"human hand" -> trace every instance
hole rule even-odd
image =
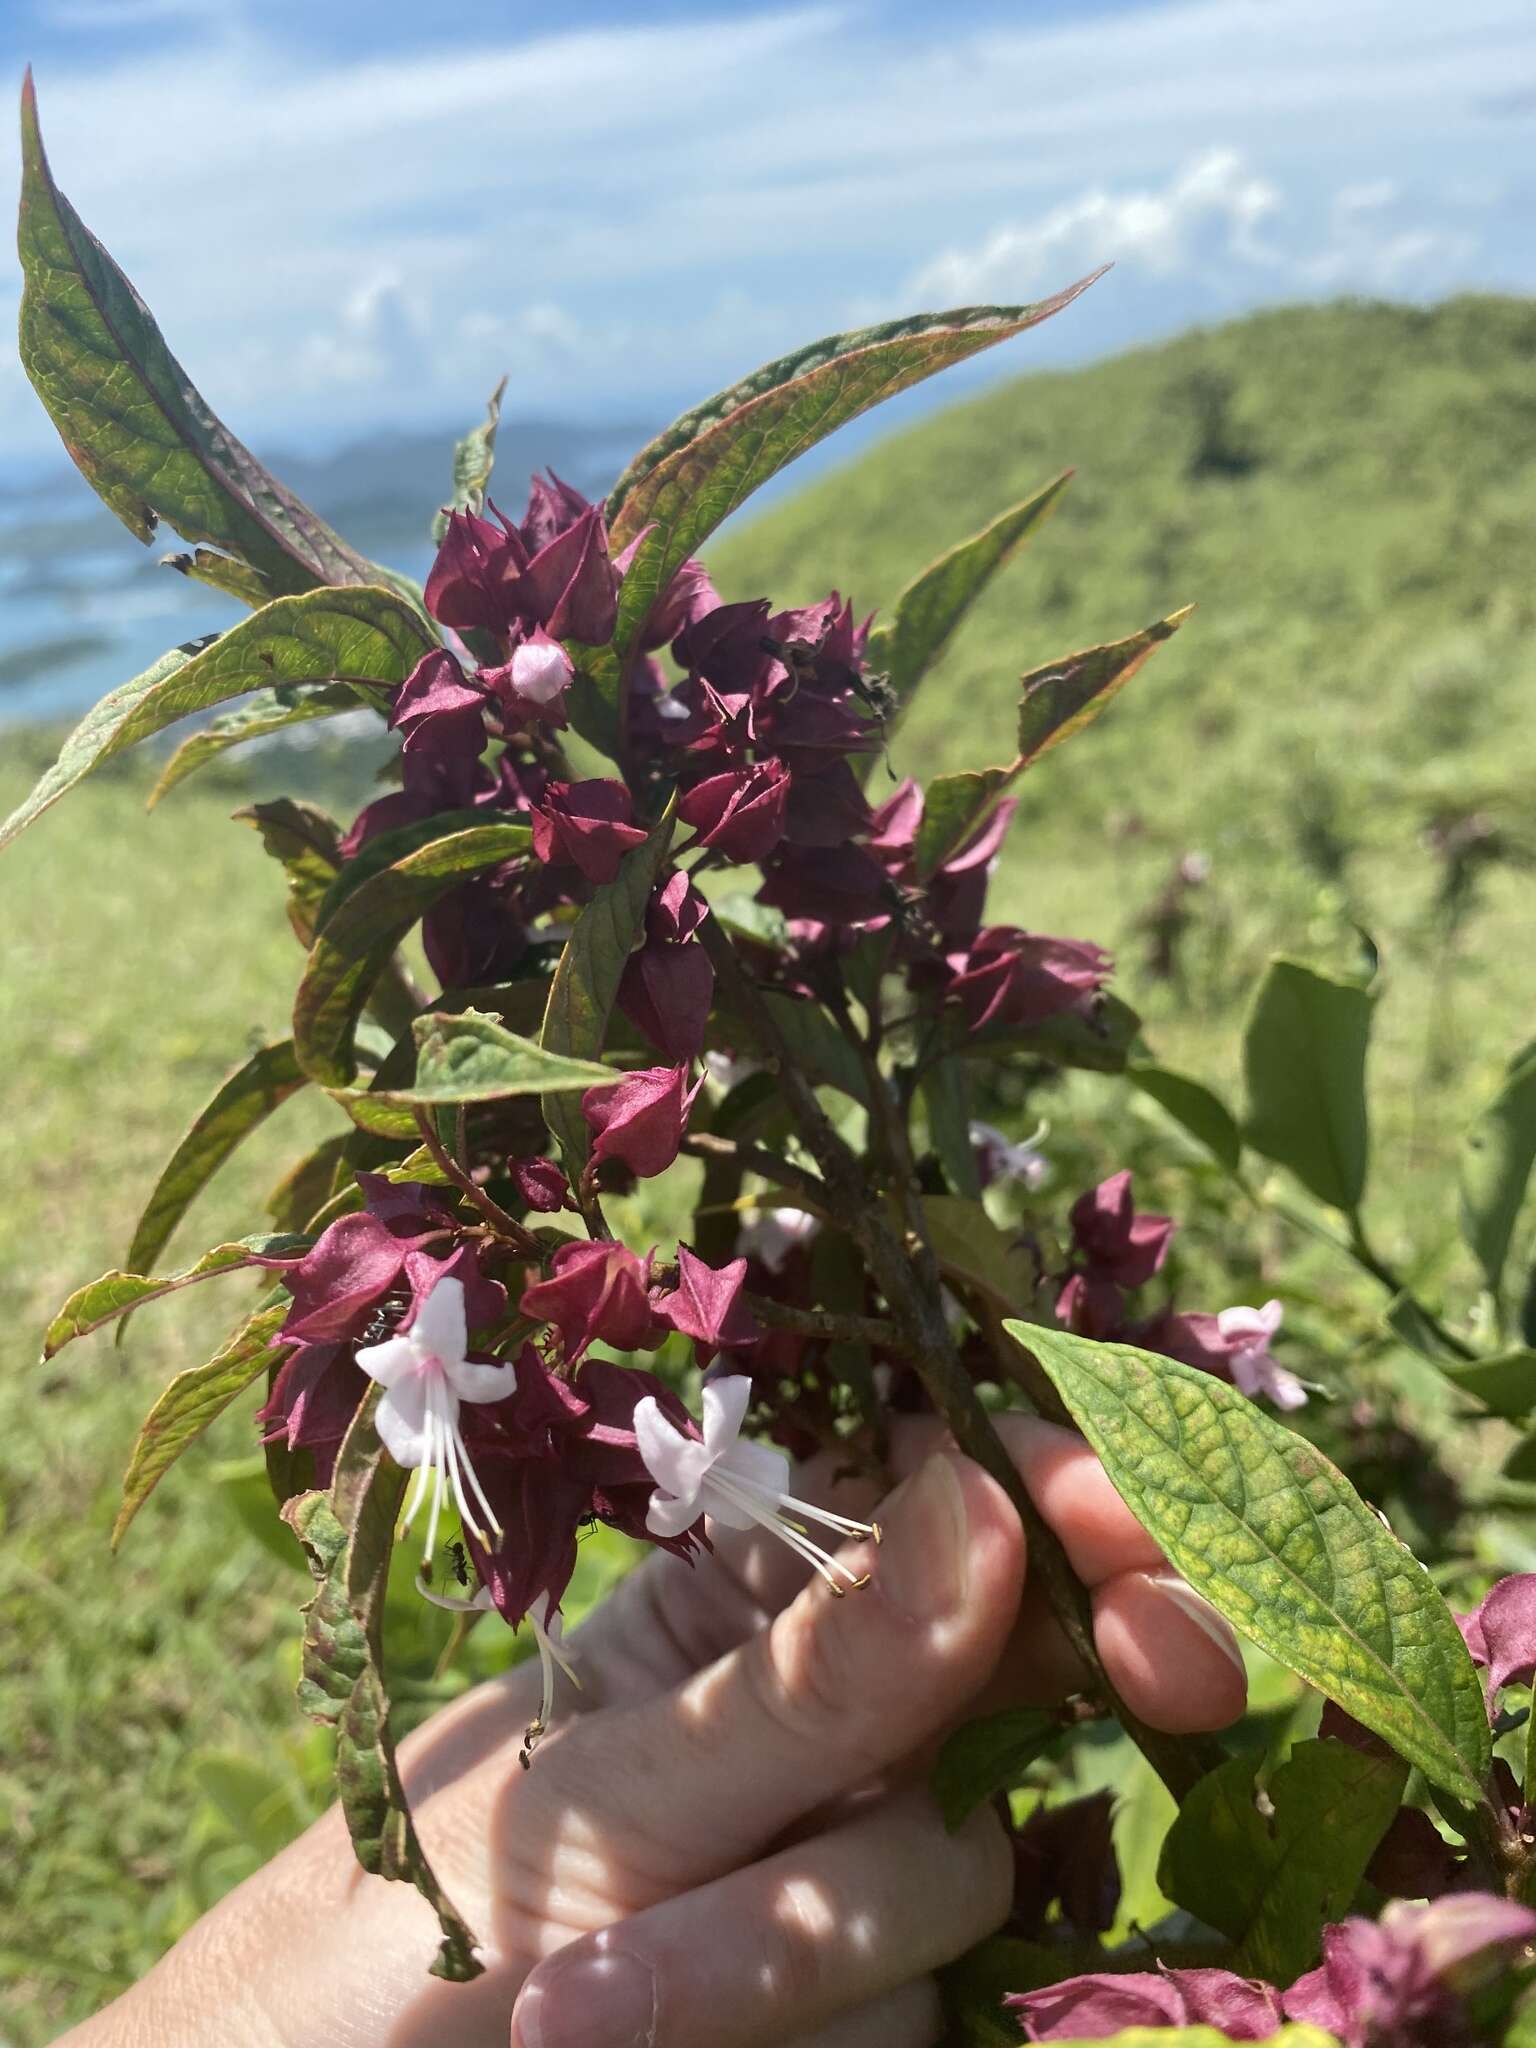
[[[662,1554],[648,1559],[570,1640],[583,1691],[562,1690],[554,1726],[525,1772],[517,1753],[538,1699],[538,1669],[526,1664],[439,1714],[402,1747],[402,1770],[423,1843],[447,1891],[483,1940],[484,1976],[463,1987],[429,1978],[436,1922],[416,1892],[360,1873],[335,1811],[217,1907],[125,1998],[70,2037],[72,2048],[165,2048],[217,2038],[252,2048],[507,2048],[560,2048],[932,2048],[942,2031],[933,1972],[993,1930],[1007,1914],[1013,1875],[1005,1835],[988,1809],[949,1835],[924,1784],[935,1743],[956,1720],[1004,1705],[1061,1700],[1082,1682],[1063,1637],[1027,1582],[1024,1535],[1008,1498],[978,1467],[939,1443],[934,1424],[898,1424],[895,1467],[909,1475],[878,1511],[885,1542],[849,1559],[874,1575],[867,1590],[840,1601],[766,1533],[718,1530],[716,1553],[693,1569]],[[1243,1708],[1243,1668],[1225,1624],[1172,1573],[1080,1440],[1045,1423],[1007,1416],[1001,1430],[1036,1503],[1093,1593],[1098,1651],[1127,1704],[1151,1725],[1174,1733],[1222,1727]],[[872,1490],[815,1462],[799,1485],[851,1516],[870,1513]]]

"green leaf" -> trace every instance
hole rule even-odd
[[[1119,641],[1090,648],[1028,673],[1022,678],[1018,725],[1018,771],[1023,769],[1094,721],[1161,643],[1169,639],[1194,609],[1190,605]]]
[[[1436,1361],[1443,1378],[1480,1402],[1492,1413],[1511,1421],[1522,1421],[1536,1409],[1536,1350],[1517,1348],[1492,1356],[1470,1360],[1441,1358]]]
[[[1124,1072],[1141,1027],[1140,1016],[1117,996],[1105,993],[1088,1013],[1063,1013],[1026,1029],[999,1026],[972,1032],[958,1014],[951,1016],[940,1042],[941,1050],[959,1051],[969,1058],[1013,1061],[1017,1059],[1038,1061],[1055,1066],[1110,1073]]]
[[[921,573],[897,598],[888,618],[870,633],[865,666],[886,675],[898,706],[897,718],[904,714],[923,676],[942,656],[955,630],[992,578],[1046,519],[1072,475],[1070,469],[1024,500],[1005,511],[975,535],[946,552]]]
[[[1009,1323],[1009,1332],[1041,1362],[1129,1508],[1188,1581],[1258,1646],[1335,1701],[1456,1798],[1476,1803],[1491,1759],[1482,1691],[1454,1618],[1424,1569],[1317,1448],[1262,1413],[1236,1389],[1193,1368],[1123,1345],[1103,1344],[1037,1325]]]
[[[369,1391],[341,1447],[330,1494],[308,1493],[287,1502],[282,1513],[302,1542],[317,1589],[307,1607],[300,1705],[337,1728],[337,1779],[342,1809],[359,1864],[372,1874],[413,1883],[435,1910],[444,1936],[431,1973],[455,1982],[469,1981],[484,1967],[473,1956],[474,1937],[443,1893],[421,1849],[407,1807],[389,1727],[389,1703],[383,1680],[383,1618],[395,1526],[409,1476],[384,1451],[373,1427],[379,1392]]]
[[[1120,641],[1086,649],[1022,677],[1015,759],[1005,765],[938,778],[925,793],[924,816],[914,851],[919,875],[926,878],[957,852],[985,821],[999,796],[1035,761],[1093,721],[1161,643],[1171,637],[1194,607],[1188,607]]]
[[[831,1087],[861,1103],[868,1102],[868,1082],[859,1056],[827,1011],[812,999],[764,988],[758,992],[796,1066],[813,1085]],[[722,999],[721,1013],[729,1016],[731,1029],[741,1049],[763,1051],[749,1021]]]
[[[1022,1708],[1003,1711],[965,1723],[945,1739],[933,1768],[930,1784],[949,1830],[954,1832],[976,1808],[998,1793],[1014,1790],[1023,1782],[1029,1768],[1066,1732],[1060,1719],[1039,1709]]]
[[[953,1194],[972,1200],[980,1200],[981,1186],[975,1151],[970,1135],[971,1111],[968,1068],[962,1059],[953,1055],[937,1061],[922,1074],[920,1088],[928,1119],[930,1140]]]
[[[567,1093],[614,1082],[620,1074],[605,1065],[558,1054],[534,1041],[507,1030],[496,1017],[472,1009],[453,1016],[432,1012],[416,1020],[414,1031],[419,1056],[413,1085],[376,1092],[371,1101],[399,1105],[431,1105],[488,1102],[521,1095]]]
[[[1289,1169],[1317,1199],[1346,1212],[1356,1211],[1364,1194],[1369,1144],[1364,1070],[1373,1014],[1373,997],[1359,986],[1329,978],[1298,961],[1280,957],[1269,963],[1244,1034],[1244,1063],[1248,1101],[1246,1140],[1266,1157]]]
[[[545,1051],[571,1059],[597,1059],[603,1051],[609,1020],[627,960],[642,936],[647,902],[669,851],[674,827],[674,812],[671,805],[645,841],[627,853],[613,882],[599,886],[573,926],[550,985],[539,1041]],[[589,1132],[577,1104],[564,1094],[550,1094],[543,1104],[549,1128],[561,1144],[573,1182],[580,1177],[589,1150]]]
[[[280,682],[341,681],[386,686],[402,681],[431,645],[417,616],[392,591],[367,587],[280,598],[220,636],[172,650],[149,670],[115,690],[94,707],[67,738],[56,763],[0,829],[2,847],[83,778],[134,744],[188,715]]]
[[[285,684],[257,692],[236,709],[213,719],[208,725],[181,743],[164,768],[146,803],[152,810],[170,790],[229,749],[246,742],[303,723],[356,711],[368,704],[368,696],[341,682],[309,685]]]
[[[526,855],[532,838],[526,825],[496,821],[444,834],[379,870],[338,896],[351,877],[352,863],[345,867],[318,912],[316,934],[295,1000],[294,1045],[301,1066],[311,1078],[329,1087],[348,1088],[357,1072],[352,1047],[354,1028],[376,980],[414,924],[439,897],[468,875]]]
[[[587,687],[573,697],[573,720],[584,735],[611,754],[622,734],[621,686],[625,660],[657,599],[676,570],[732,512],[790,461],[866,410],[937,372],[1032,327],[1067,305],[1094,281],[1091,276],[1032,306],[968,308],[916,316],[826,338],[774,361],[685,414],[637,455],[609,494],[607,512],[615,553],[645,535],[623,581],[614,641],[579,663]]]
[[[1318,1962],[1323,1926],[1341,1920],[1351,1907],[1371,1856],[1399,1807],[1408,1773],[1402,1759],[1369,1753],[1332,1739],[1300,1742],[1266,1787],[1267,1811],[1260,1813],[1255,1775],[1262,1758],[1233,1758],[1205,1776],[1187,1795],[1165,1839],[1158,1881],[1168,1898],[1229,1938],[1238,1948],[1231,1967],[1285,1987]]]
[[[1017,1312],[1033,1303],[1039,1268],[1022,1241],[998,1228],[979,1201],[943,1196],[925,1196],[920,1205],[931,1247],[947,1279],[965,1289],[979,1291],[1004,1312]]]
[[[914,858],[918,879],[927,881],[950,856],[959,850],[991,810],[995,799],[1013,778],[1014,768],[993,767],[988,769],[963,771],[936,778],[924,790],[924,809],[914,846]]]
[[[255,1311],[211,1359],[176,1376],[157,1400],[141,1428],[124,1480],[122,1504],[110,1534],[115,1550],[138,1511],[165,1472],[243,1390],[284,1356],[291,1346],[276,1336],[290,1307],[286,1300]]]
[[[108,506],[141,541],[149,542],[161,518],[188,541],[212,543],[262,575],[278,593],[293,594],[321,585],[359,585],[377,581],[379,573],[263,468],[219,422],[176,361],[136,292],[54,183],[42,143],[30,72],[22,94],[22,179],[18,242],[25,280],[20,315],[20,352],[25,369],[76,464]]]
[[[289,1040],[263,1048],[227,1079],[195,1120],[164,1169],[138,1222],[125,1264],[130,1273],[147,1273],[153,1267],[193,1200],[243,1139],[305,1082]]]
[[[288,884],[287,916],[300,942],[307,951],[312,942],[319,913],[341,868],[340,827],[319,808],[283,797],[268,802],[252,804],[233,813],[234,819],[250,824],[260,833],[266,852],[283,866]]]
[[[438,512],[432,522],[431,532],[434,542],[440,543],[447,531],[449,511],[481,514],[494,460],[495,445],[507,379],[503,375],[488,400],[486,417],[456,443],[452,463],[453,489],[449,507]]]
[[[1518,1066],[1466,1134],[1461,1150],[1460,1207],[1462,1235],[1481,1265],[1489,1292],[1498,1293],[1514,1228],[1536,1156],[1536,1060]]]
[[[198,581],[256,609],[268,602],[276,593],[266,577],[246,564],[215,551],[199,548],[190,552],[172,553],[161,558],[161,566],[171,569],[191,580]]]
[[[269,1259],[301,1256],[311,1242],[307,1236],[268,1233],[219,1245],[204,1253],[193,1265],[175,1273],[157,1276],[111,1271],[73,1293],[58,1311],[45,1333],[42,1358],[48,1360],[73,1339],[88,1333],[146,1303],[204,1279],[262,1263]]]
[[[1146,1062],[1132,1062],[1127,1069],[1128,1078],[1231,1173],[1236,1171],[1240,1162],[1242,1142],[1237,1123],[1221,1100],[1201,1083],[1181,1073]]]

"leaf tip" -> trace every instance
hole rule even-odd
[[[1198,607],[1193,601],[1165,617],[1164,624],[1171,630],[1175,630],[1187,620]]]

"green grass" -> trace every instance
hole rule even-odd
[[[1101,724],[1032,776],[993,901],[1002,915],[1109,943],[1165,1060],[1235,1087],[1237,1018],[1274,946],[1337,959],[1363,923],[1383,947],[1385,989],[1374,1065],[1379,1233],[1395,1258],[1438,1257],[1454,1225],[1447,1173],[1455,1133],[1529,1030],[1529,877],[1507,858],[1489,865],[1459,923],[1435,912],[1447,870],[1424,836],[1434,818],[1483,814],[1509,856],[1535,843],[1528,792],[1536,762],[1530,516],[1536,471],[1536,309],[1518,301],[1462,300],[1428,313],[1365,306],[1276,313],[1080,372],[1024,378],[894,439],[712,551],[723,588],[803,603],[837,582],[864,606],[888,602],[919,566],[1068,463],[1080,472],[1059,513],[1001,579],[925,690],[896,755],[923,774],[1005,757],[1018,672],[1196,600],[1201,608]],[[215,1282],[138,1316],[121,1350],[99,1335],[37,1366],[37,1334],[69,1288],[121,1259],[140,1205],[175,1138],[236,1059],[285,1028],[299,957],[282,912],[280,880],[251,832],[226,821],[244,792],[233,777],[194,783],[145,820],[146,773],[131,763],[78,790],[7,853],[0,885],[0,1048],[8,1171],[0,1191],[0,1633],[0,1840],[0,2041],[32,2048],[137,1973],[243,1859],[217,1814],[263,1796],[274,1840],[313,1802],[317,1760],[290,1700],[298,1572],[247,1533],[219,1467],[251,1447],[248,1410],[227,1418],[153,1497],[115,1561],[106,1548],[118,1478],[139,1420],[169,1375],[205,1354],[247,1298],[244,1281]],[[1162,1205],[1196,1212],[1194,1279],[1240,1300],[1281,1277],[1334,1349],[1374,1311],[1363,1293],[1179,1171],[1154,1116],[1132,1121],[1117,1083],[1082,1082],[1055,1105],[1064,1178],[1133,1156]],[[333,1117],[300,1095],[253,1139],[187,1223],[190,1248],[257,1226],[262,1192]],[[1147,973],[1144,915],[1180,854],[1208,854],[1175,982]],[[0,775],[0,809],[10,809],[42,763],[14,741]],[[258,795],[283,787],[280,755],[252,769]]]

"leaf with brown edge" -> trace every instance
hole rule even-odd
[[[312,805],[286,798],[248,805],[231,814],[238,821],[250,824],[260,835],[266,852],[283,866],[288,886],[287,916],[296,935],[306,951],[312,942],[319,909],[341,868],[340,827],[327,813]]]
[[[599,886],[572,928],[550,985],[539,1042],[546,1051],[572,1059],[596,1059],[601,1055],[624,968],[643,931],[646,906],[671,846],[675,813],[671,804],[645,841],[626,853],[614,881]],[[543,1104],[546,1120],[565,1152],[573,1180],[579,1177],[588,1155],[590,1136],[578,1103],[566,1094],[549,1094]]]
[[[137,292],[54,183],[42,141],[30,70],[21,92],[22,172],[18,243],[25,280],[20,313],[20,351],[24,367],[74,461],[107,505],[141,541],[149,541],[162,519],[189,542],[209,542],[259,573],[278,594],[300,593],[321,584],[362,585],[378,581],[381,574],[270,474],[216,418],[169,350]]]
[[[477,515],[482,511],[487,486],[492,472],[503,398],[508,380],[503,375],[488,400],[485,418],[460,439],[455,446],[452,463],[453,490],[448,506],[439,510],[432,521],[431,532],[434,542],[440,543],[446,533],[449,512],[469,512]]]
[[[1191,605],[1121,640],[1083,650],[1025,674],[1021,681],[1016,755],[1009,764],[937,778],[925,794],[925,811],[916,846],[918,875],[925,879],[960,849],[990,814],[998,798],[1038,759],[1095,720],[1162,642],[1168,640],[1194,609]]]
[[[237,1270],[302,1256],[312,1241],[307,1235],[266,1232],[217,1246],[204,1253],[193,1265],[174,1273],[152,1276],[113,1270],[74,1292],[56,1314],[45,1333],[42,1358],[48,1360],[70,1342],[149,1302],[211,1277]]]
[[[436,1911],[443,1938],[431,1973],[453,1982],[470,1981],[484,1968],[473,1955],[475,1939],[438,1884],[412,1823],[396,1761],[383,1668],[383,1615],[395,1527],[409,1476],[384,1452],[372,1421],[382,1391],[374,1387],[365,1398],[342,1444],[329,1494],[310,1492],[288,1500],[282,1513],[302,1543],[317,1590],[307,1607],[299,1703],[315,1717],[333,1724],[337,1732],[337,1780],[341,1806],[359,1865],[372,1874],[413,1884]]]
[[[343,683],[284,684],[255,692],[238,707],[217,717],[180,744],[162,771],[146,803],[152,810],[173,788],[231,748],[300,724],[360,711],[367,705],[366,695]]]
[[[876,624],[868,638],[865,667],[885,675],[896,704],[895,721],[905,715],[918,686],[929,669],[941,659],[955,630],[994,576],[1046,520],[1072,476],[1070,469],[999,515],[975,535],[947,551],[920,574],[897,598],[888,619]]]
[[[306,1082],[289,1039],[262,1048],[229,1076],[195,1120],[163,1170],[139,1220],[125,1263],[129,1273],[147,1273],[158,1259],[193,1200],[248,1134]]]
[[[919,315],[827,337],[778,359],[684,414],[634,458],[611,491],[606,508],[615,553],[640,540],[620,591],[618,624],[608,649],[575,650],[580,686],[571,696],[572,715],[579,731],[610,754],[623,742],[623,667],[653,606],[678,568],[730,514],[793,459],[883,400],[1044,321],[1077,298],[1102,272],[1098,272],[1033,305],[972,307]]]
[[[66,738],[57,760],[0,828],[0,846],[4,846],[80,781],[120,753],[187,716],[285,682],[349,682],[365,694],[375,686],[382,705],[391,687],[404,680],[431,644],[417,615],[394,593],[380,588],[326,589],[278,599],[224,633],[171,650],[143,674],[118,687],[91,709]]]
[[[1320,1450],[1264,1413],[1236,1388],[1169,1358],[1032,1324],[1010,1321],[1005,1327],[1046,1371],[1126,1504],[1181,1574],[1246,1637],[1338,1704],[1454,1798],[1478,1805],[1492,1754],[1482,1689],[1455,1619],[1423,1566],[1383,1524]]]
[[[284,1357],[291,1346],[277,1337],[290,1305],[285,1299],[259,1309],[245,1320],[212,1358],[177,1375],[164,1390],[143,1423],[124,1479],[122,1504],[112,1528],[111,1543],[115,1550],[135,1516],[166,1471],[244,1389]]]

